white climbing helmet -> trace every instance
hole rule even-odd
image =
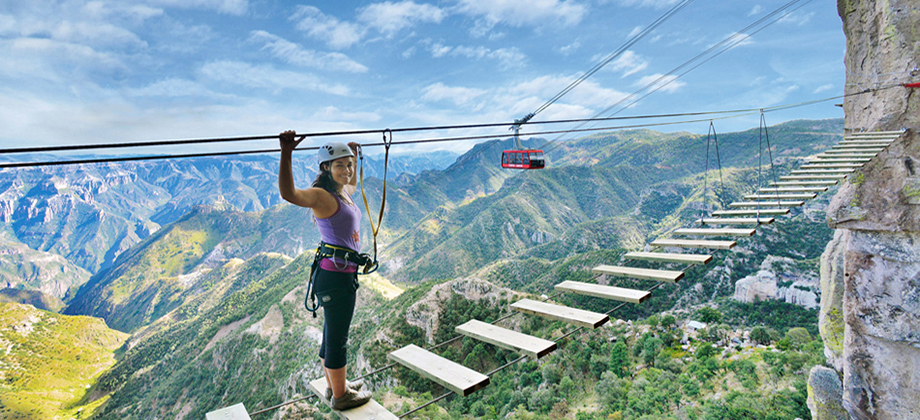
[[[319,148],[318,155],[318,163],[320,164],[338,159],[344,157],[355,156],[351,149],[346,144],[339,142],[331,142]]]

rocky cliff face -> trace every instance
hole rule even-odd
[[[815,292],[818,288],[818,279],[814,276],[813,271],[799,268],[791,258],[768,256],[761,264],[760,268],[756,274],[738,280],[735,285],[734,299],[742,302],[751,303],[757,300],[779,300],[812,309],[818,307],[818,296]]]
[[[844,104],[848,132],[906,130],[902,136],[842,186],[828,208],[828,223],[839,232],[822,257],[822,304],[821,329],[831,361],[842,374],[842,406],[855,419],[920,419],[920,353],[920,137],[920,92],[896,85],[920,79],[920,5],[915,0],[838,0],[838,8],[847,37],[847,95],[870,89],[874,92],[849,96]],[[835,392],[815,396],[819,401]],[[816,418],[832,418],[815,411]]]

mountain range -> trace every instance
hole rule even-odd
[[[276,192],[276,160],[270,157],[209,159],[34,170],[11,174],[1,195],[9,249],[33,249],[37,258],[61,257],[60,267],[42,265],[42,270],[71,273],[70,279],[35,281],[62,285],[46,294],[62,293],[68,315],[88,315],[104,319],[109,327],[132,334],[120,350],[115,365],[101,376],[84,402],[108,398],[97,414],[102,418],[201,417],[206,411],[244,401],[249,409],[265,407],[306,392],[302,380],[320,374],[313,362],[321,325],[301,309],[312,246],[318,238],[307,211],[281,202]],[[511,139],[481,143],[443,169],[430,167],[394,176],[387,185],[387,208],[379,240],[382,278],[364,278],[349,356],[360,369],[380,366],[382,349],[404,342],[424,343],[427,339],[418,326],[433,321],[409,309],[430,293],[460,293],[437,286],[463,278],[475,290],[492,290],[489,306],[500,312],[500,301],[518,293],[544,293],[560,280],[586,280],[593,265],[617,263],[624,251],[638,249],[662,233],[682,225],[765,182],[769,167],[756,168],[763,136],[757,130],[719,135],[721,167],[705,165],[706,135],[633,130],[600,134],[547,146],[548,168],[534,172],[500,169],[500,151],[510,147]],[[814,265],[830,232],[823,220],[819,201],[739,245],[739,252],[719,255],[715,270],[692,269],[682,284],[662,291],[646,305],[624,308],[618,316],[635,320],[666,310],[685,310],[733,292],[733,282],[756,271],[768,254],[790,258],[798,265]],[[842,120],[794,121],[770,127],[770,142],[777,171],[785,171],[842,138]],[[383,183],[371,177],[365,183],[372,211],[378,209]],[[391,301],[376,291],[374,281],[407,291]],[[294,177],[301,183],[314,175],[307,159],[300,159]],[[370,225],[363,221],[361,243],[370,251]],[[649,281],[624,281],[624,287],[648,287]],[[604,303],[571,297],[588,309]],[[438,305],[461,304],[442,297],[431,302]],[[530,139],[525,146],[546,144],[542,139]]]

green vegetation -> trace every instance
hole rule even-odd
[[[107,400],[107,396],[92,387],[101,373],[115,363],[115,351],[127,339],[128,335],[108,328],[100,319],[81,316],[66,316],[40,310],[28,305],[13,303],[0,303],[0,346],[5,349],[0,355],[0,418],[8,419],[67,418],[88,418],[98,406]]]

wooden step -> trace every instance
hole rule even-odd
[[[822,185],[831,186],[835,185],[840,182],[836,180],[797,180],[795,181],[773,182],[772,181],[768,184],[774,187],[802,186],[811,186]]]
[[[857,146],[855,145],[863,146],[886,147],[894,143],[894,140],[873,140],[869,139],[863,140],[851,139],[853,140],[845,140],[841,142],[836,144],[836,146]]]
[[[652,242],[650,245],[654,247],[688,248],[717,249],[731,249],[736,245],[736,241],[718,241],[696,240],[668,239],[659,239]]]
[[[805,186],[801,187],[771,187],[761,188],[757,191],[760,193],[785,193],[808,192],[824,192],[828,190],[827,186]]]
[[[653,252],[630,252],[625,254],[625,258],[631,260],[636,260],[662,262],[669,263],[681,263],[699,265],[708,264],[712,259],[711,255],[673,253]]]
[[[854,153],[848,154],[822,154],[816,155],[816,158],[821,159],[827,158],[832,159],[844,158],[847,159],[870,159],[874,158],[878,154]]]
[[[536,359],[538,359],[554,351],[558,346],[555,342],[524,334],[519,332],[476,320],[471,320],[456,327],[455,331],[460,334],[510,350],[524,354]]]
[[[817,175],[813,175],[804,174],[800,175],[781,176],[780,180],[784,181],[805,180],[832,180],[837,179],[837,180],[846,178],[846,174],[837,174]]]
[[[554,290],[577,294],[624,302],[639,304],[650,298],[652,292],[624,288],[579,282],[569,281],[565,281],[554,286]]]
[[[840,148],[823,151],[825,155],[848,155],[853,153],[858,154],[862,153],[868,155],[881,153],[886,148],[880,147],[863,148],[857,147],[850,147],[846,148]]]
[[[876,153],[880,152],[886,148],[875,144],[857,144],[836,144],[831,147],[832,150],[825,151],[825,153],[829,152],[846,153]]]
[[[796,207],[804,205],[804,201],[751,201],[747,202],[734,202],[729,204],[729,207],[733,208],[750,207],[765,207],[763,208],[772,207]]]
[[[792,170],[789,174],[796,175],[808,175],[839,174],[845,174],[850,173],[855,171],[855,168],[847,168],[843,169],[814,169],[796,170]]]
[[[252,420],[245,407],[241,402],[232,406],[206,413],[206,420]]]
[[[851,133],[844,138],[853,137],[863,138],[866,137],[900,137],[905,131],[876,131],[874,132],[859,132]]]
[[[511,308],[517,311],[549,319],[560,321],[589,328],[596,328],[607,322],[610,318],[605,314],[601,314],[569,307],[526,299],[512,303]]]
[[[808,163],[803,165],[798,169],[837,169],[858,168],[863,167],[865,163]]]
[[[697,223],[705,225],[752,225],[769,224],[773,223],[775,219],[771,217],[772,218],[706,218],[697,220]]]
[[[791,211],[785,208],[781,209],[773,208],[760,208],[762,209],[740,210],[722,210],[713,212],[712,215],[720,217],[739,216],[748,216],[752,215],[756,216],[758,215],[762,216],[767,215],[786,215]]]
[[[368,403],[348,410],[340,411],[334,410],[332,411],[342,419],[347,420],[397,420],[400,418],[387,410],[372,398]],[[327,387],[327,382],[325,376],[310,382],[309,386],[314,394],[322,401],[326,404],[331,407],[331,401],[327,400],[325,396],[325,391]],[[220,419],[225,420],[222,416]]]
[[[460,395],[466,396],[486,386],[490,383],[489,377],[473,370],[411,344],[388,354],[388,359],[399,363],[427,378]]]
[[[810,159],[808,164],[817,164],[819,163],[824,164],[845,163],[864,164],[872,160],[871,158],[844,158],[822,157],[817,157],[814,159]]]
[[[664,282],[675,283],[685,276],[682,271],[648,269],[616,266],[599,265],[591,270],[595,274],[602,274],[639,279],[654,280]]]
[[[794,200],[813,199],[818,195],[815,193],[787,194],[781,194],[777,193],[775,194],[756,194],[744,195],[743,198],[747,200]]]
[[[756,229],[731,229],[727,228],[717,229],[708,229],[686,228],[674,230],[672,234],[684,236],[728,236],[745,237],[752,236],[756,233]]]

